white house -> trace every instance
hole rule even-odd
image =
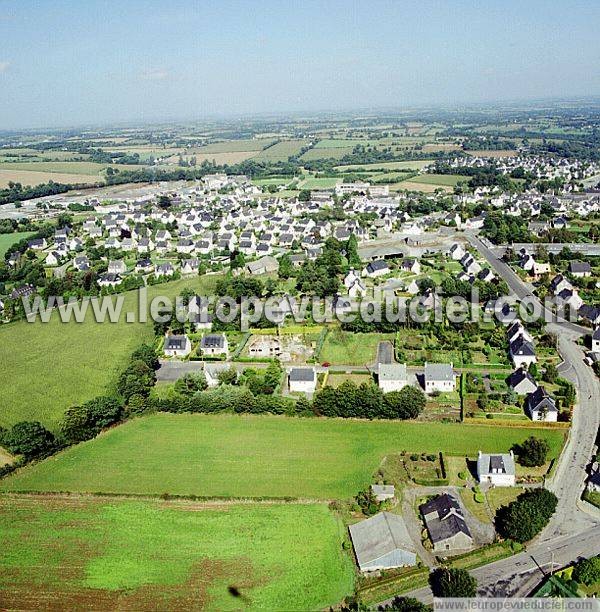
[[[425,363],[424,370],[424,384],[425,392],[429,394],[436,392],[451,392],[455,390],[456,377],[453,368],[453,363],[447,364],[443,364]]]
[[[385,393],[393,391],[398,391],[408,384],[408,377],[406,364],[398,364],[394,363],[388,364],[380,363],[378,367],[378,387]]]
[[[299,392],[309,394],[315,393],[317,382],[317,377],[316,370],[311,367],[296,367],[290,369],[288,377],[289,387],[289,392]]]
[[[511,450],[509,454],[484,454],[479,450],[477,464],[477,475],[480,483],[488,483],[497,486],[514,486],[516,482],[516,471],[513,451]]]
[[[387,264],[384,260],[377,260],[372,262],[371,262],[365,267],[363,271],[363,275],[372,278],[376,278],[390,273],[390,270]]]
[[[226,336],[223,334],[207,334],[202,337],[200,344],[200,348],[203,355],[212,356],[218,356],[223,355],[227,356],[228,352],[228,342]]]
[[[594,331],[592,335],[592,343],[591,348],[592,352],[596,352],[600,353],[600,327],[597,327]]]
[[[164,350],[165,355],[173,357],[186,357],[191,351],[191,342],[187,335],[168,335],[165,337]]]
[[[531,419],[534,421],[557,422],[558,412],[555,400],[549,394],[546,389],[540,386],[534,392],[530,394],[527,400],[527,410]]]

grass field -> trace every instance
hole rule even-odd
[[[338,178],[321,178],[309,177],[300,182],[298,186],[299,189],[309,189],[313,190],[326,189],[331,189],[335,187],[342,180]]]
[[[347,165],[337,166],[335,170],[344,171],[352,171],[361,170],[365,171],[388,170],[420,170],[424,167],[430,164],[433,160],[416,160],[412,161],[380,162],[370,164],[356,165]]]
[[[350,557],[342,551],[342,526],[325,505],[232,505],[210,508],[188,504],[155,502],[16,498],[0,498],[0,535],[3,545],[0,550],[0,607],[10,609],[231,610],[244,608],[270,610],[282,609],[313,610],[328,608],[352,592],[354,577]]]
[[[449,186],[453,187],[460,181],[468,181],[469,177],[461,175],[432,174],[431,174],[423,174],[409,180],[415,183],[430,184],[442,186]]]
[[[4,256],[10,246],[11,246],[22,239],[31,236],[35,232],[15,232],[17,233],[4,234],[0,234],[0,260],[4,261]]]
[[[262,160],[275,162],[278,161],[287,161],[290,156],[295,155],[301,151],[302,147],[307,146],[308,141],[299,139],[297,140],[282,141],[261,151],[260,153],[253,158],[258,161]]]
[[[83,175],[97,177],[103,169],[110,165],[92,162],[73,162],[65,161],[63,162],[0,162],[0,170],[18,170],[49,173],[58,173],[78,175]]]
[[[193,149],[193,154],[215,153],[219,153],[253,151],[260,151],[269,146],[275,142],[273,139],[247,139],[243,140],[233,140],[214,143]]]
[[[339,330],[333,330],[327,336],[319,357],[320,362],[328,362],[332,364],[364,365],[375,362],[378,342],[385,340],[394,340],[394,334],[356,334]]]
[[[27,467],[0,481],[0,491],[43,491],[194,495],[212,497],[287,497],[321,499],[343,499],[351,497],[369,483],[373,473],[385,455],[402,451],[437,452],[472,456],[480,449],[491,452],[506,451],[515,443],[521,442],[533,432],[528,428],[501,428],[483,425],[372,421],[239,415],[158,414],[130,421],[101,435],[94,440],[77,445],[43,462]],[[559,453],[563,438],[563,431],[539,429],[534,434],[548,440],[553,458]]]
[[[343,158],[343,157],[352,153],[354,147],[352,147],[315,148],[309,150],[302,155],[301,160],[310,161],[318,159],[333,159],[338,160]]]
[[[11,385],[4,385],[0,425],[7,426],[21,420],[39,420],[51,428],[56,427],[58,419],[68,407],[101,394],[113,383],[132,350],[140,343],[153,337],[152,323],[126,323],[124,319],[116,324],[95,322],[90,308],[84,323],[62,323],[56,312],[49,323],[22,321],[0,327],[0,370]],[[186,287],[207,291],[213,286],[216,276],[185,279],[148,288],[149,300],[158,295],[174,297]],[[137,292],[125,293],[123,312],[137,311]]]
[[[39,184],[46,183],[51,180],[57,183],[74,184],[89,184],[101,181],[99,177],[79,174],[63,173],[44,171],[35,171],[12,169],[0,169],[0,188],[7,187],[10,182],[20,183],[24,186],[34,186]],[[6,164],[1,167],[5,168],[9,165]],[[10,164],[11,168],[14,165]]]

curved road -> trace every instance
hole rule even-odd
[[[600,384],[592,369],[583,363],[584,352],[576,342],[581,336],[591,333],[588,328],[562,320],[548,324],[548,330],[557,335],[560,353],[565,363],[561,370],[561,375],[575,384],[578,392],[578,403],[574,411],[568,440],[553,476],[547,483],[547,487],[555,493],[559,500],[556,513],[542,533],[529,544],[526,551],[512,557],[479,567],[471,572],[478,581],[478,594],[482,596],[510,597],[527,595],[552,567],[559,568],[581,557],[589,557],[600,553],[600,519],[581,510],[578,502],[584,487],[587,466],[591,460],[594,445],[600,422]],[[538,302],[527,286],[506,263],[498,259],[490,249],[475,235],[469,233],[468,240],[486,259],[498,275],[505,280],[513,293],[520,299],[527,297]],[[427,587],[406,594],[430,603],[432,599],[431,590]]]

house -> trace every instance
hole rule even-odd
[[[402,261],[401,268],[403,271],[410,272],[416,274],[420,274],[421,268],[420,262],[415,259],[406,259]]]
[[[154,274],[156,278],[166,276],[168,277],[173,276],[175,271],[173,265],[170,263],[165,263],[163,264],[159,264],[156,268]]]
[[[507,384],[513,391],[519,395],[527,395],[534,392],[538,387],[536,382],[530,374],[523,368],[518,368],[507,378]]]
[[[60,258],[60,254],[56,251],[52,251],[46,256],[45,261],[45,265],[50,266],[56,266],[59,264]]]
[[[480,483],[488,483],[497,486],[514,486],[516,481],[516,474],[514,456],[512,449],[509,454],[485,454],[479,451],[477,462],[477,475]]]
[[[587,262],[571,261],[569,264],[569,271],[572,276],[580,278],[586,277],[590,277],[592,273],[591,265]]]
[[[311,367],[296,367],[290,369],[288,377],[289,389],[290,392],[297,392],[311,394],[315,392],[317,383],[317,377],[316,370]]]
[[[388,500],[393,499],[395,495],[395,485],[386,485],[372,484],[371,487],[371,491],[374,497],[377,502],[382,502]]]
[[[112,274],[123,274],[126,272],[127,268],[124,260],[111,260],[108,264],[108,272]]]
[[[571,289],[574,287],[571,284],[562,274],[557,274],[552,280],[550,284],[549,289],[552,293],[556,294],[566,288]]]
[[[586,490],[589,492],[600,492],[600,465],[595,461],[591,468],[590,473],[586,485]]]
[[[165,337],[164,350],[165,355],[173,357],[186,357],[191,351],[191,342],[187,335],[168,335]]]
[[[362,297],[366,295],[367,290],[365,285],[360,279],[356,279],[352,285],[348,289],[348,295],[353,298],[360,296]]]
[[[119,285],[123,282],[119,275],[111,273],[105,273],[98,276],[97,282],[98,286],[103,287],[114,287]]]
[[[34,250],[42,250],[46,248],[47,247],[47,243],[45,239],[43,238],[38,238],[28,241],[28,248]]]
[[[466,523],[460,506],[455,498],[448,494],[442,494],[421,505],[420,509],[432,544],[434,552],[443,552],[470,549],[473,544],[473,539]]]
[[[186,259],[181,262],[181,270],[182,274],[198,274],[200,265],[199,259],[195,258],[191,259]]]
[[[585,304],[583,304],[578,311],[578,315],[581,320],[587,321],[591,324],[595,326],[600,325],[600,308]]]
[[[599,353],[600,353],[600,327],[597,327],[594,331],[591,338],[591,348],[592,352]]]
[[[146,258],[145,259],[141,259],[136,262],[135,269],[136,273],[147,273],[152,271],[154,267],[153,263],[150,259]]]
[[[388,512],[381,512],[371,517],[350,526],[349,531],[360,570],[365,572],[389,569],[416,564],[416,557],[415,548],[402,517]]]
[[[30,284],[26,284],[12,290],[9,297],[14,300],[25,298],[29,297],[35,293],[35,287]]]
[[[227,356],[228,352],[228,342],[226,336],[223,334],[207,334],[202,337],[200,344],[200,348],[203,355],[212,356],[216,356],[223,355]]]
[[[454,243],[449,250],[449,254],[454,261],[459,261],[465,256],[466,252],[462,246],[458,243]]]
[[[84,256],[79,256],[74,258],[73,264],[75,268],[79,271],[84,271],[89,270],[90,266],[89,261],[87,256],[83,255]]]
[[[393,391],[398,391],[408,384],[408,378],[406,364],[402,364],[390,363],[391,364],[380,363],[378,367],[378,387],[385,393]]]
[[[527,367],[531,364],[537,362],[535,349],[532,343],[526,339],[523,335],[519,335],[509,346],[509,353],[515,368],[523,367]]]
[[[443,392],[454,392],[456,379],[452,363],[448,364],[435,364],[426,362],[424,368],[424,388],[426,393]]]
[[[384,260],[378,260],[371,262],[364,268],[363,272],[363,276],[367,276],[371,278],[376,278],[390,273],[390,270],[387,264]]]
[[[547,392],[545,388],[540,386],[534,392],[530,394],[527,400],[527,410],[531,419],[534,421],[557,422],[558,412],[554,398]]]
[[[248,273],[256,275],[268,273],[275,272],[279,269],[279,265],[278,260],[271,256],[267,255],[255,261],[251,262],[246,265],[246,270]]]
[[[219,382],[219,374],[225,371],[229,371],[232,367],[228,364],[224,363],[204,363],[204,372],[208,387],[214,387],[218,386]]]

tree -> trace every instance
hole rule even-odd
[[[95,433],[92,427],[89,411],[85,406],[72,406],[66,410],[60,424],[60,431],[66,442],[71,444],[90,439],[94,437]]]
[[[236,368],[233,366],[225,370],[219,372],[217,377],[221,385],[234,385],[237,383],[238,375]]]
[[[543,380],[551,384],[556,383],[559,375],[557,368],[553,363],[549,363],[546,367],[543,376]]]
[[[399,391],[394,391],[383,395],[383,400],[386,411],[385,418],[394,418],[407,419],[416,418],[423,410],[426,403],[426,399],[424,393],[418,388],[411,386],[405,386]]]
[[[455,568],[436,568],[430,575],[430,583],[433,594],[437,597],[473,597],[476,595],[477,585],[475,578],[470,575],[467,570]]]
[[[174,389],[177,393],[188,396],[194,395],[197,391],[204,391],[208,386],[204,372],[188,372],[181,378],[177,380],[174,386]]]
[[[56,447],[56,440],[53,434],[40,423],[36,421],[23,421],[15,424],[3,437],[3,444],[11,453],[23,455],[27,460],[46,455],[53,451]]]
[[[139,395],[145,397],[149,396],[150,390],[154,385],[156,378],[154,372],[143,359],[138,359],[131,362],[127,369],[123,372],[119,380],[117,387],[119,393],[126,401],[134,395]]]
[[[165,209],[166,209],[170,208],[172,204],[171,199],[169,196],[165,195],[161,195],[158,200],[158,204],[160,208]]]
[[[429,612],[430,608],[415,598],[409,597],[396,596],[389,604],[379,607],[378,610],[388,612]]]
[[[527,542],[537,535],[548,523],[552,515],[555,511],[558,500],[553,493],[545,489],[534,489],[521,494],[517,499],[498,510],[496,516],[496,527],[499,534],[521,543]]]
[[[583,559],[574,566],[572,577],[578,582],[588,586],[600,582],[600,555],[587,559]]]
[[[309,190],[301,190],[298,195],[298,199],[305,202],[310,200],[311,196],[311,191]]]
[[[358,251],[358,242],[356,236],[353,234],[351,234],[347,242],[346,247],[346,255],[349,265],[353,268],[359,268],[361,265],[361,260]]]
[[[294,272],[292,261],[290,255],[286,251],[279,260],[279,265],[278,274],[279,278],[283,279],[287,279],[293,276]]]
[[[541,466],[545,464],[548,452],[549,452],[549,445],[546,440],[530,436],[521,444],[514,445],[513,449],[518,458],[518,462],[523,466],[532,467]]]

